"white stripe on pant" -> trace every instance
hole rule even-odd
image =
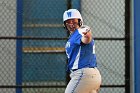
[[[97,93],[98,89],[99,90],[101,83],[101,76],[99,70],[96,68],[81,68],[83,69],[79,69],[75,71],[71,72],[70,76],[71,78],[70,82],[69,83],[66,88],[65,93]]]

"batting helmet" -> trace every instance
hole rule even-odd
[[[75,18],[80,19],[79,21],[79,25],[80,27],[83,23],[83,20],[81,15],[79,11],[76,9],[70,9],[66,11],[65,11],[63,15],[63,19],[64,25],[66,20]]]

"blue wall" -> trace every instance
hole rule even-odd
[[[22,82],[27,82],[27,81],[31,82],[46,81],[51,81],[49,80],[56,81],[65,81],[65,69],[66,57],[65,53],[61,54],[61,53],[54,54],[42,53],[33,53],[35,52],[29,53],[24,53],[23,51],[22,58],[23,59],[22,66]],[[51,25],[56,24],[62,25],[63,23],[63,12],[66,10],[67,6],[66,2],[63,1],[65,0],[51,0],[53,1],[47,0],[33,0],[27,1],[29,0],[23,0],[23,24],[53,24]],[[67,37],[67,32],[63,30],[65,29],[62,27],[39,27],[33,28],[27,27],[23,27],[22,36],[40,37],[57,38]],[[65,45],[66,40],[23,40],[23,47],[36,47],[36,48],[40,47],[44,48],[45,47],[64,47]]]
[[[23,82],[49,81],[52,80],[61,81],[65,81],[65,68],[66,60],[66,55],[63,53],[57,54],[37,53],[24,53],[21,48],[28,47],[64,47],[65,43],[65,40],[61,41],[53,40],[55,41],[43,40],[27,40],[23,39],[23,40],[20,39],[16,41],[16,57],[17,55],[16,64],[16,85],[21,86]],[[42,27],[34,28],[26,27],[22,27],[22,25],[35,24],[58,24],[62,25],[63,23],[63,18],[62,20],[63,13],[67,8],[66,3],[68,3],[63,1],[65,0],[51,0],[53,1],[47,0],[29,0],[31,1],[25,0],[17,0],[17,32],[17,36],[45,37],[58,38],[67,37],[67,32],[63,30],[65,29],[62,27]],[[16,93],[22,93],[22,89],[20,88],[16,88]]]
[[[140,7],[140,0],[134,0],[134,60],[135,64],[134,62],[135,68],[134,66],[135,70],[135,84],[134,82],[135,86],[135,93],[140,93],[140,9],[139,11]]]

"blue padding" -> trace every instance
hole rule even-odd
[[[134,86],[135,84],[135,93],[140,93],[140,72],[139,74],[140,70],[140,10],[139,12],[140,6],[140,0],[134,0],[134,60],[135,64],[134,62],[135,68],[134,66],[135,70],[135,81],[134,79],[135,83]]]
[[[21,86],[22,84],[22,40],[18,40],[17,38],[16,43],[16,85]],[[17,20],[16,18],[17,22],[16,21],[17,24],[16,25],[17,27],[16,36],[22,36],[22,0],[17,0]],[[16,93],[22,93],[22,89],[20,88],[16,88]]]

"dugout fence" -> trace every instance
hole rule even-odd
[[[63,28],[63,21],[62,17],[65,10],[70,8],[74,8],[78,9],[81,13],[84,20],[84,24],[88,25],[92,28],[93,34],[95,41],[96,47],[96,51],[98,67],[101,72],[102,76],[102,83],[101,88],[99,93],[130,93],[130,0],[34,0],[9,0],[0,0],[0,38],[0,76],[0,93],[64,93],[65,87],[69,80],[68,74],[66,72],[66,66],[67,60],[64,47],[68,36],[67,32]]]

